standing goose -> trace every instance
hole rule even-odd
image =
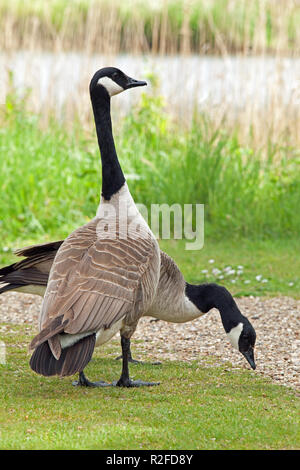
[[[234,348],[240,351],[248,361],[251,367],[255,370],[254,349],[256,337],[255,331],[248,319],[242,314],[228,290],[222,286],[214,284],[191,285],[185,281],[182,274],[176,264],[168,255],[161,251],[160,279],[155,297],[151,306],[143,315],[170,322],[179,323],[190,321],[203,315],[213,308],[217,308],[220,312],[222,323],[228,338]],[[0,293],[13,289],[20,292],[44,295],[47,283],[48,274],[57,251],[62,241],[29,247],[16,251],[17,255],[27,257],[21,261],[0,270],[0,283],[6,284],[0,290]],[[128,356],[131,360],[131,352]]]
[[[97,386],[115,385],[128,387],[155,384],[141,381],[133,381],[129,378],[128,361],[129,341],[143,312],[149,308],[154,298],[159,278],[160,266],[160,252],[156,239],[134,204],[119,163],[113,139],[110,110],[110,100],[112,96],[132,87],[143,86],[146,82],[134,80],[115,68],[103,68],[95,73],[90,83],[90,93],[102,165],[102,194],[96,217],[88,223],[74,231],[59,247],[50,271],[48,283],[42,305],[39,326],[40,332],[31,342],[30,349],[34,350],[30,360],[30,366],[35,372],[47,376],[55,375],[69,376],[79,372],[79,384]],[[91,359],[95,345],[99,345],[111,338],[118,331],[120,331],[123,363],[121,378],[111,385],[104,382],[90,383],[82,371]]]

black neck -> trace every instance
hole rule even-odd
[[[186,282],[186,295],[196,306],[201,312],[205,313],[214,308],[219,310],[224,328],[227,333],[235,326],[244,319],[231,294],[225,287],[215,284],[192,285]]]
[[[110,98],[105,90],[99,90],[97,94],[91,94],[91,99],[93,108],[96,130],[101,157],[102,167],[102,195],[107,201],[125,184],[125,179],[118,160],[113,137],[112,130],[110,107]]]

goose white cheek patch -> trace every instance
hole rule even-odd
[[[108,77],[103,77],[99,79],[97,83],[105,87],[108,92],[110,96],[113,96],[124,91],[124,89],[119,85],[111,79]]]
[[[238,342],[239,340],[240,335],[243,329],[243,324],[240,322],[237,326],[231,329],[229,333],[227,333],[227,335],[229,339],[230,342],[235,349],[239,350]]]

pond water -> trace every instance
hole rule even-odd
[[[100,55],[87,56],[82,53],[55,53],[20,51],[12,54],[0,53],[0,100],[3,101],[8,88],[7,70],[12,70],[15,86],[22,91],[27,87],[31,88],[30,102],[36,112],[51,108],[59,115],[65,113],[71,102],[77,103],[77,109],[83,110],[88,96],[88,86],[91,76],[98,68],[109,65],[116,66],[137,79],[143,79],[150,73],[155,75],[158,79],[160,93],[165,97],[167,107],[183,120],[189,119],[195,106],[201,110],[208,109],[217,111],[221,108],[237,114],[247,106],[265,107],[272,100],[277,100],[283,105],[300,106],[300,58],[288,58],[229,56],[224,58],[203,56],[176,57],[133,56],[123,55],[107,58]],[[129,108],[140,96],[141,90],[132,93],[124,93],[116,105],[121,114],[126,113]]]

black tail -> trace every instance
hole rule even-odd
[[[48,273],[43,273],[37,269],[33,268],[22,269],[18,269],[15,264],[0,269],[0,294],[1,294],[9,290],[14,290],[18,288],[30,285],[39,286],[47,286],[48,280]],[[5,284],[2,288],[1,284]]]
[[[4,267],[0,269],[0,294],[1,294],[9,290],[14,290],[21,287],[29,285],[32,286],[47,286],[49,272],[57,252],[64,240],[27,247],[14,251],[17,256],[25,256],[25,259]]]
[[[8,266],[6,266],[0,269],[0,275],[1,277],[6,275],[14,271],[15,271],[15,265],[17,263],[12,264]]]
[[[56,254],[57,251],[62,244],[64,240],[60,240],[60,241],[45,243],[45,244],[34,245],[15,250],[14,253],[18,256],[23,256],[31,259],[45,255],[48,253],[54,252]]]
[[[14,290],[22,286],[18,285],[19,284],[8,284],[6,285],[5,286],[0,288],[0,296],[3,292],[4,293],[10,290]]]
[[[1,294],[7,291],[16,289],[16,288],[20,287],[18,283],[16,282],[14,283],[8,280],[7,282],[7,276],[10,277],[11,275],[15,270],[15,264],[11,264],[13,265],[6,266],[0,269],[0,294]],[[2,284],[6,284],[2,287],[1,286]]]
[[[82,371],[91,359],[95,345],[96,335],[93,334],[83,338],[73,345],[62,350],[60,358],[56,360],[51,351],[47,341],[38,346],[34,351],[30,360],[30,366],[32,370],[39,374],[46,376],[50,376],[57,375],[62,377],[65,376],[69,376]]]

